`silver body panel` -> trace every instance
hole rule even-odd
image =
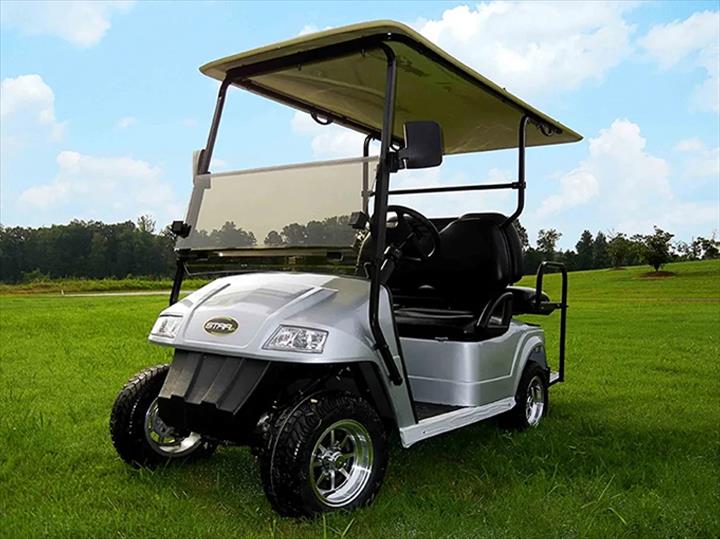
[[[161,314],[182,317],[176,338],[168,338],[153,334],[148,337],[151,342],[180,349],[256,359],[317,365],[370,361],[377,365],[392,405],[402,442],[405,447],[425,438],[487,418],[512,408],[518,381],[528,357],[544,347],[542,329],[514,321],[507,333],[497,338],[480,342],[462,342],[416,339],[401,339],[407,374],[415,401],[456,405],[462,409],[416,422],[407,381],[400,385],[391,384],[384,364],[376,350],[369,325],[369,281],[360,278],[304,273],[267,272],[231,276],[218,279],[164,310]],[[329,331],[323,353],[314,353],[268,350],[262,348],[280,325],[299,326]],[[389,293],[383,288],[380,305],[380,324],[400,373],[405,371],[399,354]],[[205,322],[217,317],[231,317],[238,323],[233,333],[218,335],[204,330]]]
[[[538,346],[544,346],[543,331],[537,327],[513,321],[505,334],[489,340],[478,342],[465,342],[400,338],[414,399],[421,402],[461,406],[479,406],[491,403],[515,394],[515,390],[529,353]]]
[[[154,343],[185,350],[214,353],[256,359],[316,365],[368,361],[377,364],[392,403],[398,426],[414,425],[415,420],[406,382],[399,386],[389,383],[387,369],[375,349],[369,325],[369,296],[370,282],[365,279],[306,273],[263,272],[230,276],[218,279],[164,310],[161,315],[181,316],[183,320],[176,337],[171,339],[151,334],[148,339]],[[265,350],[263,346],[280,325],[299,326],[329,331],[323,354],[286,351]],[[398,369],[403,372],[396,340],[388,291],[382,290],[380,306],[380,322]],[[230,317],[238,322],[238,330],[228,335],[214,335],[203,330],[204,323],[216,317]]]

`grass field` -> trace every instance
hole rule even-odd
[[[0,295],[56,294],[92,292],[141,291],[166,291],[171,289],[173,283],[171,279],[156,279],[145,277],[128,277],[121,279],[108,278],[104,279],[49,279],[17,284],[10,284],[0,283]],[[186,279],[184,285],[187,289],[197,289],[208,282],[203,279]]]
[[[385,484],[374,506],[351,514],[336,514],[310,523],[277,518],[265,500],[251,455],[246,449],[223,447],[209,461],[151,472],[131,470],[117,458],[108,437],[108,416],[115,394],[130,375],[144,367],[170,360],[168,351],[146,344],[146,333],[166,300],[160,297],[0,297],[0,535],[7,537],[340,537],[538,537],[719,537],[720,531],[720,261],[671,264],[665,269],[675,274],[664,278],[642,277],[647,268],[571,273],[567,382],[553,388],[550,414],[539,429],[519,434],[504,433],[493,423],[481,424],[423,442],[407,451],[395,443]],[[557,317],[544,321],[554,351]],[[558,279],[547,276],[547,289],[557,295]]]

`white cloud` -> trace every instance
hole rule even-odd
[[[311,144],[313,155],[320,159],[328,159],[361,156],[365,135],[344,127],[333,125],[323,126],[314,121],[307,113],[296,111],[291,121],[291,128],[296,133],[307,136],[312,137]]]
[[[128,11],[135,1],[129,0],[103,1],[99,0],[87,1],[3,1],[2,23],[17,27],[26,34],[33,35],[49,35],[59,37],[79,47],[90,47],[99,43],[111,26],[110,19],[114,12],[122,13]]]
[[[712,204],[693,202],[678,202],[659,208],[655,214],[645,215],[625,215],[617,221],[617,230],[633,233],[651,233],[655,225],[676,234],[676,238],[689,238],[695,235],[706,235],[716,231],[720,220],[720,211],[716,204]]]
[[[564,175],[561,179],[561,192],[547,197],[542,203],[538,213],[542,216],[552,214],[567,208],[587,203],[599,193],[599,188],[598,181],[589,169],[585,163],[578,168],[571,171]]]
[[[306,24],[300,31],[297,36],[302,36],[330,29],[333,27],[331,26],[327,26],[321,29],[315,25],[311,24]]]
[[[710,149],[706,147],[703,141],[696,137],[682,140],[676,144],[675,149],[687,156],[685,167],[685,176],[691,178],[709,178],[720,179],[720,147]]]
[[[226,160],[212,156],[210,168],[211,172],[225,171],[229,169],[229,164]]]
[[[298,34],[298,36],[301,36],[311,34],[319,31],[318,27],[314,25],[310,24],[308,24],[304,26],[303,27]]]
[[[55,97],[53,91],[38,74],[30,74],[16,77],[3,79],[0,85],[0,144],[2,148],[2,154],[6,158],[16,151],[44,139],[56,141],[62,138],[64,131],[65,124],[57,121],[55,113]]]
[[[702,140],[697,137],[691,137],[693,138],[684,139],[678,142],[675,146],[675,150],[682,152],[694,152],[702,150],[706,147]]]
[[[718,218],[718,208],[715,202],[694,202],[683,200],[673,191],[670,181],[671,169],[666,160],[651,154],[646,149],[647,142],[638,125],[626,119],[616,119],[609,128],[600,130],[598,136],[589,140],[589,155],[578,167],[562,176],[560,192],[544,199],[535,215],[541,219],[550,215],[566,212],[577,206],[583,206],[582,219],[601,223],[619,230],[634,233],[651,231],[653,225],[683,232],[701,226],[716,225]],[[702,155],[708,151],[699,139],[689,139],[678,142],[675,149],[694,155]]]
[[[668,197],[671,193],[668,179],[669,167],[665,160],[651,155],[645,151],[646,139],[641,135],[639,126],[627,120],[617,119],[606,129],[602,129],[597,137],[589,140],[589,157],[576,168],[561,177],[561,192],[550,196],[543,201],[537,213],[542,216],[549,215],[576,206],[587,203],[601,194],[604,201],[616,207],[630,210],[650,194],[653,196]]]
[[[696,109],[720,112],[720,11],[705,11],[693,13],[688,19],[653,26],[647,34],[638,41],[652,59],[658,62],[661,68],[669,69],[683,63],[706,71],[706,80],[695,88],[692,97],[692,104]]]
[[[137,123],[137,118],[132,116],[126,116],[119,119],[116,125],[119,128],[124,129],[129,127]]]
[[[163,179],[163,170],[146,162],[128,157],[98,157],[71,151],[63,151],[57,155],[58,173],[53,182],[27,188],[20,194],[19,203],[36,210],[67,208],[72,212],[71,217],[113,219],[124,219],[147,213],[165,221],[177,216],[178,206],[171,185]]]
[[[415,26],[426,37],[499,84],[520,95],[525,96],[575,89],[588,80],[601,80],[607,71],[618,64],[631,52],[630,39],[632,28],[623,18],[623,13],[634,7],[634,2],[592,2],[574,3],[570,6],[565,2],[516,2],[494,1],[473,6],[463,5],[446,10],[438,20],[420,20]]]

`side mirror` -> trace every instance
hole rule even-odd
[[[174,235],[179,237],[184,238],[188,237],[191,230],[191,226],[183,221],[179,220],[174,220],[171,225],[171,231]]]
[[[403,168],[412,169],[425,168],[438,166],[442,163],[443,155],[443,148],[442,131],[439,125],[433,121],[412,121],[404,124],[404,131],[405,147],[398,151],[397,153],[400,164]]]

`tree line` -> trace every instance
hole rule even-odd
[[[326,218],[321,221],[313,219],[305,224],[295,222],[285,225],[279,230],[270,230],[265,236],[263,243],[264,247],[343,245],[353,245],[356,232],[350,225],[350,215],[341,215]],[[233,221],[227,221],[220,227],[210,231],[203,229],[191,231],[187,241],[189,246],[204,248],[257,247],[258,243],[255,233],[236,226]]]
[[[173,250],[175,239],[168,226],[157,234],[155,222],[147,216],[142,216],[135,223],[131,221],[111,224],[94,221],[73,220],[68,224],[37,228],[0,226],[0,281],[7,283],[27,282],[47,278],[123,278],[129,275],[164,277],[172,275],[176,263]]]
[[[542,260],[552,260],[564,263],[568,270],[584,270],[610,268],[646,264],[658,271],[667,263],[674,261],[712,259],[720,257],[720,243],[713,234],[710,238],[698,237],[689,242],[673,241],[674,235],[656,226],[652,234],[635,234],[630,236],[624,233],[614,232],[606,234],[599,230],[595,236],[588,230],[584,230],[575,246],[575,250],[557,250],[557,243],[563,234],[555,229],[540,229],[534,248],[530,245],[527,233],[518,220],[515,225],[521,240],[524,254],[524,274],[534,273]]]
[[[37,228],[0,226],[0,281],[6,283],[26,282],[48,278],[123,278],[128,276],[171,277],[175,266],[174,246],[175,240],[168,226],[157,232],[155,223],[149,216],[142,216],[136,221],[108,224],[96,221],[73,220],[68,224]],[[557,250],[557,244],[562,234],[555,229],[540,230],[535,244],[531,245],[526,231],[520,223],[516,222],[524,253],[524,273],[533,274],[542,260],[562,261],[571,271],[648,264],[658,271],[665,263],[676,260],[694,260],[720,257],[720,243],[714,238],[697,237],[690,242],[673,242],[674,235],[656,227],[653,234],[647,235],[597,232],[594,236],[588,229],[582,233],[574,250]],[[268,246],[324,244],[328,240],[346,240],[354,234],[343,216],[305,225],[293,224],[267,235],[263,243]],[[251,232],[245,232],[230,221],[222,227],[210,243],[225,244],[228,236],[245,238],[249,246],[257,243]]]

